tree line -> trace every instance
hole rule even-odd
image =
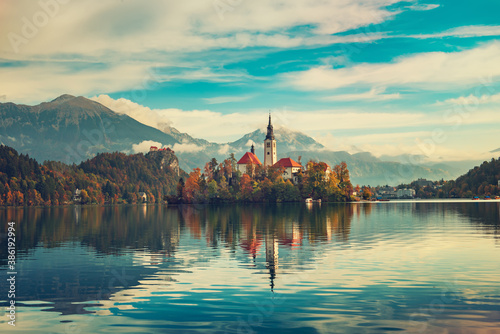
[[[205,164],[203,171],[199,168],[195,168],[189,175],[186,180],[180,178],[176,194],[165,199],[169,202],[180,203],[210,203],[233,202],[290,202],[301,201],[307,198],[320,199],[324,201],[343,202],[352,200],[353,187],[350,181],[349,171],[345,162],[335,166],[331,171],[326,163],[310,161],[307,163],[305,171],[301,170],[297,173],[296,183],[283,177],[284,168],[275,166],[265,167],[261,165],[247,164],[244,173],[238,171],[234,155],[232,154],[220,164],[215,158]]]
[[[167,166],[163,166],[155,159],[148,154],[140,154],[127,155],[119,152],[98,154],[97,156],[78,165],[67,165],[61,162],[47,161],[41,164],[27,155],[20,154],[12,148],[0,144],[0,205],[19,206],[57,205],[73,203],[76,188],[82,191],[78,202],[83,204],[128,203],[136,203],[140,201],[139,194],[143,191],[147,196],[148,202],[153,203],[163,200],[166,195],[175,194],[177,183],[180,177]]]
[[[442,180],[434,182],[432,186],[419,186],[417,180],[409,184],[403,184],[398,186],[398,188],[410,188],[414,189],[418,198],[471,198],[475,196],[482,197],[493,197],[500,196],[500,188],[497,183],[500,179],[500,158],[497,159],[493,158],[489,161],[485,161],[479,166],[477,166],[455,180],[446,181]]]
[[[349,171],[345,163],[334,166],[331,172],[325,163],[312,161],[308,162],[305,171],[298,171],[296,182],[283,178],[284,168],[246,165],[248,173],[242,173],[237,170],[236,160],[233,154],[219,164],[215,158],[205,165],[203,172],[198,167],[188,174],[181,171],[180,176],[167,165],[163,165],[158,157],[150,152],[146,154],[102,153],[93,158],[79,164],[67,165],[61,162],[47,161],[41,164],[27,155],[21,154],[9,146],[0,145],[0,205],[17,206],[63,205],[77,202],[83,204],[113,204],[128,203],[132,204],[141,202],[141,193],[146,193],[148,203],[164,202],[179,203],[265,202],[289,202],[300,201],[306,198],[320,199],[324,201],[346,202],[352,199],[353,187],[350,181]],[[162,153],[170,156],[166,160],[177,159],[172,151]],[[75,197],[77,189],[81,192]]]

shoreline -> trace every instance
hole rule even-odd
[[[315,206],[315,205],[328,204],[366,204],[371,203],[375,204],[400,203],[486,203],[491,202],[496,203],[500,203],[500,199],[487,199],[489,200],[481,199],[477,200],[466,198],[442,198],[440,199],[399,199],[379,201],[380,200],[366,200],[342,202],[330,202],[324,201],[319,203],[317,202],[313,202],[307,203],[303,201],[285,202],[237,202],[215,203],[142,203],[132,204],[128,203],[108,204],[72,204],[27,206],[0,206],[0,209],[4,209],[13,208],[17,209],[24,208],[62,208],[85,207],[106,207],[129,206],[170,206],[172,207],[186,205],[206,205],[215,206],[238,205],[272,204],[303,204]]]

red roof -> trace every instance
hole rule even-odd
[[[274,164],[274,166],[289,168],[287,167],[302,167],[301,165],[290,158],[283,158]]]
[[[237,163],[238,164],[245,164],[245,165],[249,163],[254,164],[261,165],[261,163],[257,156],[253,153],[249,152],[246,152],[243,156]]]

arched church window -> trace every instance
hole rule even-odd
[[[270,142],[267,142],[267,146],[269,149],[270,145]]]

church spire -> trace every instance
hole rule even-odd
[[[271,122],[271,113],[269,113],[269,123],[267,128],[267,132],[266,139],[274,140],[275,139],[274,137],[273,126]]]

